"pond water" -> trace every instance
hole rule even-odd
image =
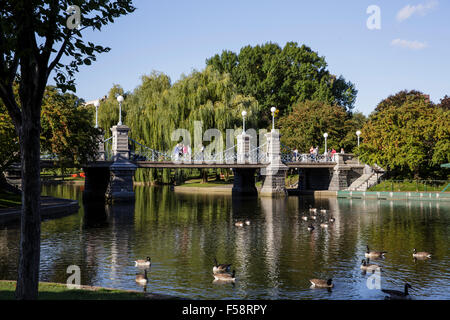
[[[65,283],[68,277],[67,268],[71,265],[78,265],[81,270],[81,284],[123,289],[144,290],[135,281],[136,274],[143,271],[134,266],[134,260],[150,256],[152,260],[146,291],[196,299],[382,299],[386,296],[378,289],[369,289],[366,282],[372,274],[361,274],[360,266],[367,245],[373,250],[387,251],[386,259],[370,261],[382,265],[381,288],[403,290],[405,281],[411,284],[410,293],[414,299],[450,299],[450,293],[450,203],[434,202],[373,201],[289,196],[283,199],[261,198],[240,199],[225,195],[174,192],[165,187],[136,187],[136,200],[134,205],[115,205],[111,207],[93,203],[82,205],[82,187],[60,185],[56,186],[43,186],[43,194],[79,200],[81,208],[77,214],[42,222],[42,235],[40,280]],[[18,256],[19,226],[0,227],[0,279],[16,279]],[[312,233],[307,230],[309,223],[300,219],[310,206],[328,209],[327,217],[334,216],[335,222],[327,229],[322,228],[314,221],[316,228]],[[223,284],[213,283],[212,269],[215,256],[220,263],[231,263],[236,272],[236,282]],[[335,286],[332,290],[310,288],[310,278],[332,278]],[[432,258],[425,261],[413,260],[412,249],[433,253]],[[238,219],[250,219],[250,225],[239,228],[233,224]]]

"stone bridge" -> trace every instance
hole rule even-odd
[[[234,174],[232,195],[251,196],[257,196],[258,192],[255,186],[255,174],[258,170],[263,180],[262,187],[258,193],[262,196],[285,196],[287,192],[285,184],[285,179],[288,169],[294,169],[299,175],[298,190],[345,190],[368,170],[368,166],[361,164],[349,154],[336,154],[332,157],[322,155],[312,158],[308,155],[294,154],[290,152],[281,152],[280,135],[278,130],[274,129],[265,135],[266,141],[262,146],[256,148],[251,145],[251,136],[244,132],[237,136],[236,146],[215,155],[198,154],[180,159],[178,155],[159,152],[142,145],[127,137],[130,129],[125,125],[116,125],[111,128],[112,137],[100,143],[97,161],[89,163],[83,167],[86,176],[85,181],[84,198],[89,199],[106,199],[110,201],[126,201],[134,199],[133,182],[134,173],[137,168],[167,168],[172,169],[191,168],[219,168],[232,169]],[[50,168],[55,166],[55,161],[44,157],[41,161],[41,168]],[[139,152],[130,151],[130,140],[140,146]],[[105,150],[106,144],[110,144],[111,151]]]

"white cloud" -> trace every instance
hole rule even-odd
[[[438,1],[436,0],[430,0],[423,4],[413,5],[408,5],[402,8],[397,14],[397,20],[400,22],[405,20],[411,17],[412,15],[417,14],[424,15],[429,11],[434,8],[438,5]]]
[[[420,50],[426,48],[428,45],[424,42],[416,41],[412,41],[400,39],[394,39],[393,41],[392,39],[391,45],[415,50]]]

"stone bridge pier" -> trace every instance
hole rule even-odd
[[[285,184],[285,180],[286,174],[288,167],[282,163],[281,159],[280,144],[280,134],[277,129],[273,129],[271,132],[266,134],[267,144],[267,154],[269,165],[261,170],[261,173],[264,177],[263,184],[259,194],[262,196],[270,196],[274,197],[279,196],[286,196],[287,194]]]
[[[116,125],[111,128],[113,138],[112,143],[113,163],[109,168],[110,176],[105,196],[108,203],[130,201],[134,201],[135,195],[133,188],[133,179],[134,173],[137,168],[137,166],[129,161],[129,151],[128,137],[129,127],[125,125]]]

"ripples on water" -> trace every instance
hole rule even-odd
[[[147,291],[198,299],[384,299],[384,294],[379,290],[369,290],[365,284],[370,274],[362,274],[360,268],[367,243],[371,250],[388,251],[384,260],[372,260],[383,267],[381,287],[402,290],[406,280],[412,285],[411,294],[415,299],[448,299],[450,295],[449,213],[450,204],[430,202],[373,201],[338,199],[316,199],[305,197],[239,199],[226,195],[175,193],[166,188],[136,187],[136,204],[105,207],[101,204],[82,204],[82,188],[70,186],[46,186],[43,194],[80,200],[81,209],[78,214],[42,223],[41,281],[65,282],[68,276],[66,270],[69,265],[80,265],[82,284],[127,289],[143,289],[133,281],[137,272],[141,272],[132,261],[150,256],[152,263]],[[0,227],[0,279],[15,279],[17,270],[19,230],[17,226]],[[328,229],[319,228],[320,221],[315,222],[316,229],[310,233],[306,227],[311,223],[300,219],[309,206],[326,208],[336,220]],[[213,283],[212,270],[214,256],[221,263],[231,263],[237,278],[235,285]],[[310,288],[310,278],[333,278],[335,288],[331,291]],[[413,247],[433,253],[433,258],[426,261],[413,261],[412,254]],[[251,219],[251,225],[240,228],[233,226],[236,219]]]

